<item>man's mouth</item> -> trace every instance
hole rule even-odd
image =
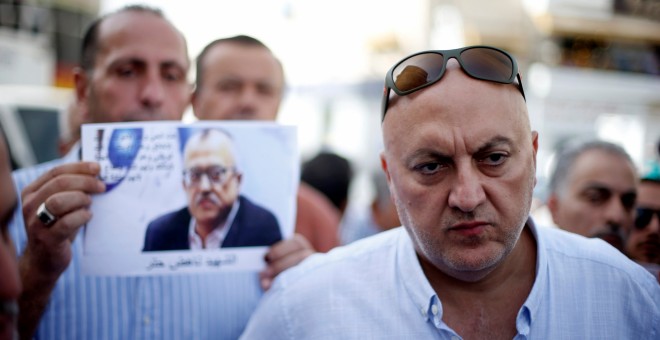
[[[200,194],[200,195],[196,197],[195,202],[197,206],[202,208],[205,209],[214,208],[220,205],[221,203],[220,198],[215,195],[211,193],[207,193],[203,194]]]
[[[448,230],[454,233],[458,233],[459,235],[466,236],[475,236],[479,235],[484,232],[485,228],[486,228],[487,224],[482,222],[467,222],[465,223],[461,223],[453,226]]]
[[[654,256],[655,258],[660,257],[660,243],[656,240],[647,240],[639,244],[639,246],[645,254]]]
[[[217,205],[213,200],[206,198],[198,200],[197,205],[202,208],[211,208],[217,206]]]

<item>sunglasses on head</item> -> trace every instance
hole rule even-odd
[[[448,59],[455,58],[467,75],[473,78],[505,84],[513,84],[517,78],[517,86],[524,98],[525,96],[517,64],[514,58],[504,50],[488,46],[471,46],[462,48],[449,50],[432,50],[420,52],[406,57],[393,66],[386,75],[382,104],[382,121],[384,118],[389,105],[390,89],[400,96],[404,96],[429,86],[440,80],[445,72]]]
[[[654,212],[660,221],[660,210],[658,210],[647,208],[637,208],[636,210],[635,225],[636,230],[643,230],[648,226],[652,219]]]

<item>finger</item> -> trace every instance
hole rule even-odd
[[[266,262],[268,263],[276,261],[281,258],[286,256],[290,253],[297,252],[308,248],[311,252],[315,252],[311,244],[305,237],[300,234],[294,234],[291,239],[283,240],[270,247],[265,257]]]
[[[24,192],[30,193],[40,188],[46,183],[64,174],[75,174],[93,176],[98,176],[100,172],[100,167],[98,163],[92,162],[75,162],[61,165],[53,168],[48,171],[33,182],[25,187],[23,191]]]
[[[267,267],[264,270],[259,273],[259,277],[261,288],[265,291],[269,290],[272,285],[273,280],[274,276],[271,268]]]
[[[81,226],[85,225],[92,217],[91,212],[87,209],[82,208],[68,213],[57,220],[49,227],[35,227],[35,223],[40,223],[35,217],[26,222],[30,225],[29,230],[27,247],[24,254],[29,260],[30,265],[46,275],[51,275],[56,278],[69,266],[72,256],[72,251],[71,246]]]
[[[90,195],[78,191],[58,193],[54,195],[44,202],[47,210],[56,218],[54,222],[45,225],[43,221],[33,212],[24,208],[23,210],[29,242],[45,243],[49,246],[62,242],[66,239],[73,239],[79,228],[90,220],[92,214],[88,211],[92,201]]]
[[[68,191],[54,194],[47,198],[44,202],[48,211],[56,217],[58,218],[79,209],[88,208],[92,202],[91,196],[80,191]]]
[[[275,277],[285,270],[296,265],[314,253],[313,249],[308,248],[304,248],[296,251],[287,253],[285,256],[276,259],[268,264],[267,267],[270,268],[273,279]]]
[[[49,199],[52,195],[63,192],[72,192],[77,191],[85,193],[99,193],[105,191],[105,185],[95,177],[89,175],[73,174],[60,174],[60,175],[46,182],[40,187],[27,189],[22,192],[23,208],[24,214],[29,214],[35,212],[39,205]],[[52,212],[50,204],[47,208]]]
[[[61,216],[51,225],[47,228],[38,228],[38,230],[35,234],[39,235],[39,241],[46,246],[57,246],[57,245],[68,241],[73,242],[80,228],[91,220],[92,214],[88,208],[84,207],[69,212]]]

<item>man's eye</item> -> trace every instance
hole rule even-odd
[[[218,87],[217,87],[220,91],[227,92],[235,92],[239,90],[241,86],[238,82],[225,82],[218,84]]]
[[[173,82],[177,82],[183,79],[183,73],[177,70],[167,70],[163,72],[163,78],[169,81]]]
[[[507,158],[508,157],[504,154],[500,153],[491,153],[493,154],[488,154],[486,157],[481,160],[481,162],[486,164],[489,165],[499,165],[503,163]]]
[[[194,171],[190,173],[190,176],[193,181],[197,181],[200,180],[202,175],[201,172]]]
[[[208,172],[210,178],[214,181],[219,181],[222,176],[222,171],[218,170],[212,170]]]
[[[121,67],[116,70],[116,74],[121,77],[126,78],[132,77],[136,75],[136,72],[134,68],[130,67]]]
[[[268,85],[259,85],[257,89],[260,94],[268,96],[274,95],[275,91],[273,87]]]
[[[607,201],[611,195],[611,193],[600,190],[591,190],[586,192],[585,192],[584,196],[587,200],[589,202],[594,205],[600,205]]]
[[[415,167],[415,169],[423,174],[428,175],[436,173],[441,170],[440,169],[441,167],[439,163],[425,163]]]
[[[621,200],[622,204],[626,210],[631,210],[634,208],[636,201],[636,194],[634,193],[629,193],[621,195]]]

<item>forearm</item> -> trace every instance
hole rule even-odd
[[[19,261],[19,270],[22,282],[23,290],[19,300],[18,330],[21,339],[32,339],[36,331],[42,316],[48,304],[59,275],[49,274],[45,274],[34,266],[30,264],[30,254],[24,254]]]

